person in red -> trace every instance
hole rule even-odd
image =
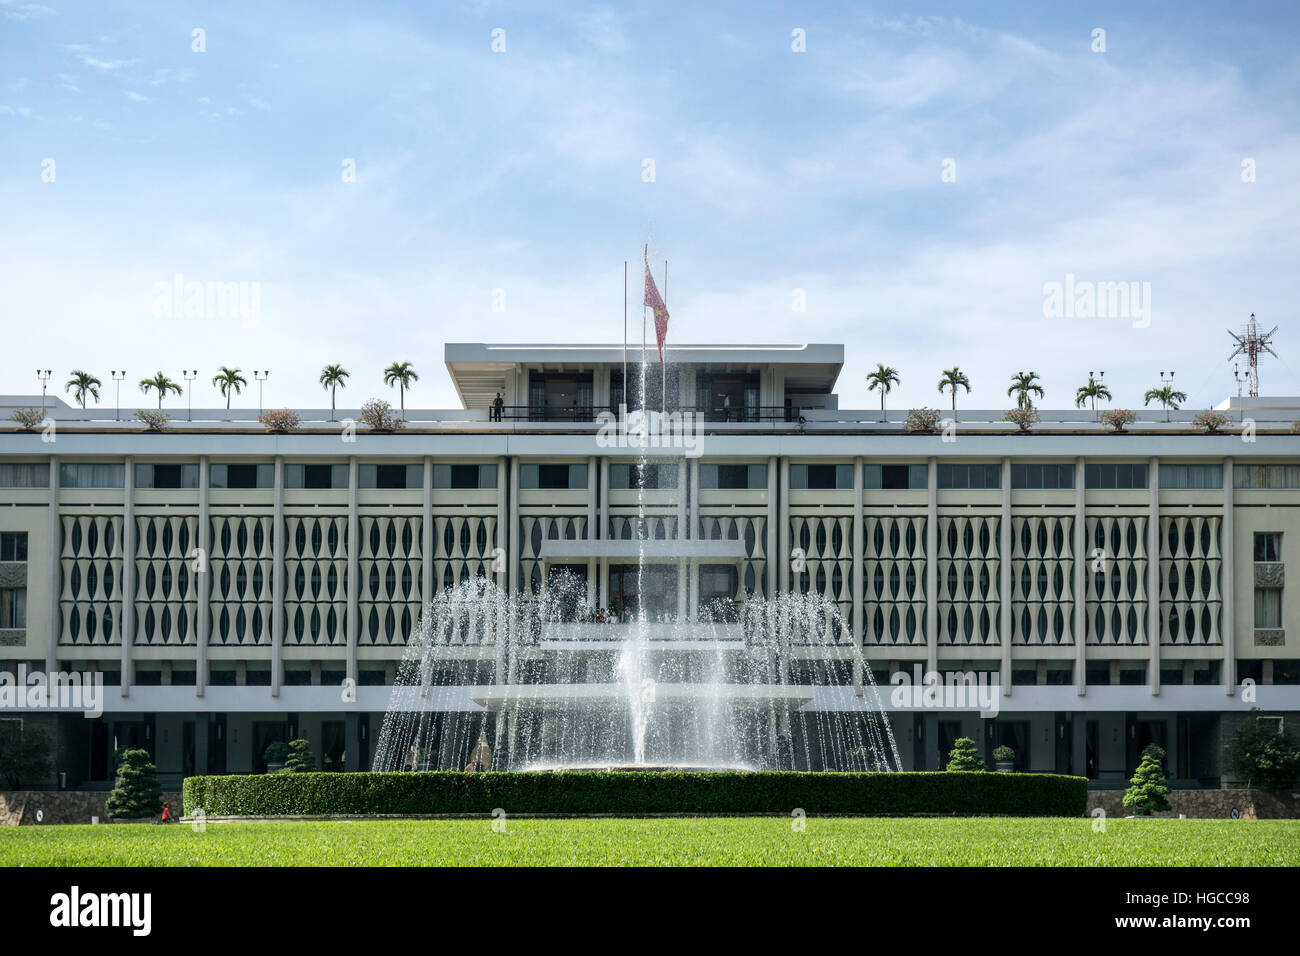
[[[161,821],[164,823],[172,822],[172,819],[170,815],[169,807],[164,804],[161,817]]]

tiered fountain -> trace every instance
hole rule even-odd
[[[572,769],[901,770],[892,731],[871,672],[834,603],[818,595],[793,593],[747,600],[738,611],[703,607],[695,620],[651,621],[643,608],[619,623],[592,623],[585,582],[558,577],[540,593],[508,594],[485,576],[442,591],[426,607],[406,649],[373,761],[376,770],[433,769],[556,770]],[[665,560],[642,534],[637,555],[639,595],[650,560]],[[638,528],[646,528],[645,492],[638,495]],[[475,679],[490,665],[494,683]],[[644,397],[645,365],[640,377]]]

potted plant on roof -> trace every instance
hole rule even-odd
[[[1193,417],[1192,424],[1194,428],[1205,431],[1210,434],[1221,434],[1223,429],[1231,420],[1227,414],[1214,410],[1208,410],[1199,413]]]
[[[1111,429],[1115,433],[1122,433],[1127,425],[1131,424],[1137,420],[1137,414],[1130,409],[1112,409],[1101,412],[1099,418],[1100,422]]]
[[[281,772],[284,768],[285,762],[289,754],[289,746],[281,741],[273,741],[265,748],[263,757],[267,765],[267,773],[272,774]]]
[[[1001,745],[994,749],[993,754],[996,770],[1001,773],[1011,773],[1014,769],[1014,753],[1013,749],[1005,745]]]
[[[936,409],[924,407],[910,410],[906,418],[905,427],[908,432],[919,434],[932,434],[936,431],[940,417],[940,412]]]

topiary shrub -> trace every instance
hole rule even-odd
[[[281,741],[272,741],[265,749],[263,753],[263,760],[269,766],[274,765],[281,769],[286,762],[289,754],[289,749],[288,745]]]
[[[1008,746],[1003,745],[994,749],[993,754],[994,761],[1002,762],[1013,761],[1015,756],[1013,749]]]
[[[289,743],[287,757],[284,761],[284,773],[300,773],[313,772],[317,770],[316,762],[309,743],[306,739],[297,739]]]
[[[973,740],[966,737],[961,737],[956,740],[949,756],[949,760],[945,770],[949,772],[962,772],[985,771],[986,767],[983,760],[980,756]]]
[[[1148,815],[1154,811],[1169,811],[1170,806],[1166,798],[1170,790],[1161,765],[1166,752],[1156,744],[1150,744],[1143,750],[1141,759],[1123,799],[1123,805],[1134,810],[1138,815]]]
[[[1237,728],[1229,742],[1227,749],[1229,764],[1233,774],[1238,780],[1267,791],[1280,791],[1288,789],[1300,780],[1300,741],[1295,736],[1268,723],[1258,720],[1258,711],[1253,709],[1249,719]]]
[[[1065,775],[992,773],[680,772],[569,772],[541,773],[435,771],[396,773],[298,773],[189,777],[183,783],[185,813],[192,816],[200,809],[209,817],[229,816],[417,814],[490,814],[496,807],[517,814],[707,814],[766,813],[788,815],[794,807],[820,814],[885,815],[933,815],[1084,816],[1087,800],[1087,780]]]
[[[34,408],[18,408],[10,416],[11,420],[17,423],[23,431],[33,431],[44,421],[44,416],[40,409]]]
[[[114,787],[107,800],[106,808],[110,819],[143,819],[158,816],[162,809],[162,792],[156,774],[156,769],[145,749],[128,749],[120,753],[120,764]]]
[[[11,789],[23,789],[24,784],[31,784],[49,775],[53,768],[49,737],[41,728],[32,726],[22,729],[20,721],[2,721],[0,725],[0,775]]]
[[[1136,421],[1138,417],[1136,413],[1128,409],[1110,409],[1100,413],[1099,420],[1114,432],[1119,433],[1123,432],[1126,426]]]

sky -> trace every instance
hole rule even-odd
[[[153,406],[133,385],[159,369],[176,379],[195,368],[194,407],[223,404],[209,380],[219,365],[268,370],[267,407],[324,407],[320,367],[337,361],[353,373],[339,407],[394,394],[382,384],[384,366],[410,360],[420,374],[407,407],[458,407],[442,357],[444,342],[621,342],[624,260],[630,260],[634,340],[642,250],[649,243],[657,276],[669,260],[670,343],[844,343],[841,408],[877,407],[864,376],[880,362],[900,372],[890,407],[945,406],[936,382],[954,364],[971,378],[965,408],[1002,408],[1014,372],[1038,372],[1048,408],[1069,407],[1090,371],[1103,371],[1116,406],[1137,407],[1165,370],[1200,409],[1235,393],[1229,334],[1255,313],[1280,353],[1260,366],[1263,395],[1300,395],[1300,323],[1295,314],[1300,244],[1300,9],[1293,3],[1022,4],[724,3],[210,3],[0,0],[0,394],[40,392],[34,369],[52,368],[57,388],[76,367],[110,382],[109,369],[127,369],[123,405]],[[1136,292],[1125,315],[1049,314],[1052,282],[1076,291],[1119,282]],[[171,293],[177,278],[205,292],[242,282],[249,314],[235,317]]]

